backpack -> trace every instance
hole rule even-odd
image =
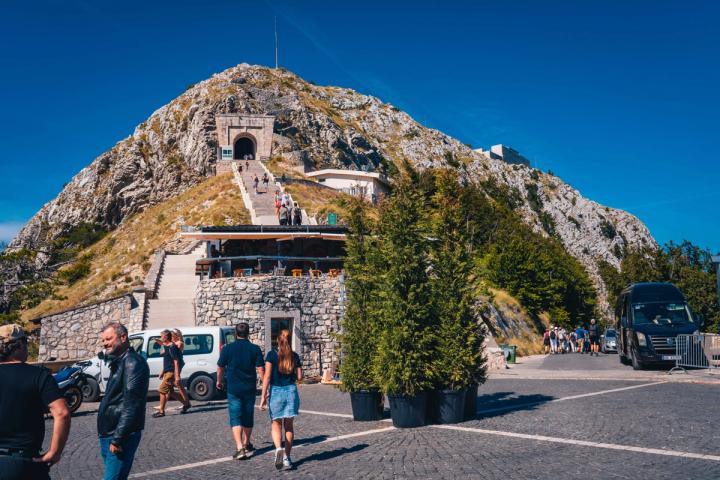
[[[556,339],[556,333],[553,331],[551,331],[550,334],[550,339]]]

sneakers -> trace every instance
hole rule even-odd
[[[292,462],[289,456],[285,456],[283,460],[283,464],[284,468],[289,469],[291,469],[293,466]]]
[[[275,450],[275,468],[279,470],[283,468],[284,464],[284,450],[283,448],[279,448]]]
[[[234,460],[245,460],[247,457],[246,450],[243,448],[239,448],[241,449],[237,450],[233,457]]]
[[[250,443],[248,443],[247,446],[244,447],[246,458],[249,458],[253,456],[255,451],[254,446]]]

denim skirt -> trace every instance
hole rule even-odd
[[[272,420],[296,417],[298,413],[300,402],[297,386],[294,384],[284,386],[271,386],[268,407],[269,414]]]

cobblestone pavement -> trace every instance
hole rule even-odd
[[[392,429],[390,422],[352,422],[348,397],[332,387],[320,385],[301,386],[302,412],[296,421],[297,446],[293,455],[297,469],[278,472],[273,467],[267,413],[257,411],[254,441],[259,455],[245,462],[226,460],[233,452],[224,401],[200,405],[187,415],[172,414],[158,420],[149,417],[133,470],[133,478],[215,479],[220,478],[303,478],[454,479],[459,478],[496,479],[619,478],[623,479],[720,478],[720,450],[717,433],[708,418],[716,408],[718,393],[717,385],[668,383],[641,381],[516,379],[492,378],[480,388],[477,419],[446,428],[435,426],[404,430]],[[95,430],[95,404],[88,404],[73,420],[71,436],[64,457],[52,470],[54,479],[101,479],[101,467]]]

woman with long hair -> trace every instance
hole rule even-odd
[[[302,380],[302,373],[300,357],[292,350],[290,332],[285,328],[278,333],[277,348],[267,352],[261,398],[261,409],[268,409],[272,422],[272,437],[275,448],[275,466],[278,470],[284,467],[289,469],[293,467],[290,455],[294,437],[293,418],[298,415],[300,401],[296,383]],[[284,428],[285,434],[285,445],[282,449],[282,434]]]

